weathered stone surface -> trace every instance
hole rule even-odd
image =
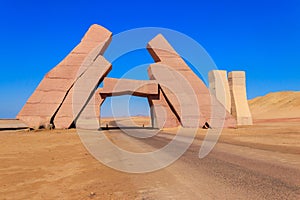
[[[150,65],[147,73],[151,74],[150,77],[158,81],[160,86],[162,95],[159,96],[164,100],[160,102],[164,106],[166,101],[169,109],[164,108],[167,116],[171,119],[177,119],[180,124],[185,127],[194,127],[199,126],[194,119],[200,119],[200,123],[204,124],[206,121],[206,119],[201,118],[200,112],[197,107],[198,101],[194,93],[193,89],[186,79],[178,72],[172,68],[166,65],[159,63]],[[160,121],[161,116],[156,116],[159,125],[161,126]],[[161,115],[160,112],[156,111],[154,106],[154,112],[155,112]],[[179,124],[178,123],[174,123],[173,127]],[[168,119],[164,120],[169,123]],[[173,108],[173,114],[171,112]],[[168,123],[165,124],[168,125]]]
[[[91,105],[86,107],[94,96],[95,91],[99,85],[101,80],[108,74],[111,69],[111,65],[103,56],[99,55],[93,63],[87,69],[77,80],[67,95],[65,100],[56,114],[54,119],[54,123],[55,127],[60,129],[65,128],[69,128],[74,120],[77,128],[77,124],[76,122],[81,113],[85,110],[86,113],[88,113],[90,108],[94,113],[94,107],[92,102]],[[81,117],[84,118],[85,116]]]
[[[161,90],[159,91],[159,95],[158,97],[150,96],[149,95],[148,100],[150,107],[151,116],[152,126],[154,128],[160,128],[158,129],[166,128],[170,128],[179,126],[180,124],[179,120],[177,118],[172,111],[166,99]]]
[[[150,103],[149,99],[159,99],[159,90],[158,85],[156,81],[142,80],[119,79],[118,79],[112,78],[105,78],[104,81],[103,88],[97,90],[96,94],[95,94],[98,99],[97,98],[96,101],[96,109],[99,113],[97,113],[97,116],[100,116],[100,107],[106,97],[125,95],[130,95],[142,97],[146,97],[148,98],[148,102]],[[154,119],[152,119],[152,123],[154,127],[158,127],[155,124]],[[99,100],[97,93],[101,96],[102,100]]]
[[[100,124],[100,121],[100,115],[101,111],[100,113],[101,106],[105,100],[105,98],[101,97],[101,95],[100,94],[103,89],[104,88],[98,88],[95,93],[94,99],[95,101],[94,108],[96,116],[96,118],[97,118]],[[99,126],[101,125],[99,124]]]
[[[155,69],[155,73],[151,64],[150,69],[149,78],[157,80],[158,84],[161,84],[161,82],[166,82],[174,88],[183,86],[176,78],[180,77],[179,74],[183,77],[185,81],[193,90],[197,94],[192,94],[193,92],[186,93],[185,88],[182,88],[186,95],[183,95],[179,98],[187,98],[181,101],[188,102],[192,95],[196,95],[198,101],[197,105],[184,105],[188,106],[187,110],[196,106],[199,110],[200,114],[200,126],[202,126],[207,122],[213,126],[235,127],[236,123],[235,119],[228,113],[222,104],[213,96],[211,96],[209,90],[199,77],[195,74],[192,71],[189,67],[160,33],[153,39],[148,43],[147,48],[149,52],[155,61],[160,64],[168,66],[174,70],[167,73],[171,75],[164,74],[165,69],[160,70],[156,65]],[[173,108],[172,110],[175,115],[180,116],[185,118],[186,120],[179,119],[183,126],[189,126],[189,122],[193,121],[195,116],[185,116],[185,114],[181,112],[181,107],[175,103],[176,101],[170,93],[166,92],[165,93],[169,106],[170,104]],[[167,91],[165,86],[161,86],[162,91]],[[224,125],[217,122],[223,122],[224,120]],[[176,77],[172,76],[171,74],[176,74]],[[214,122],[214,124],[210,123]]]
[[[217,72],[210,74],[210,80],[214,95],[211,96],[209,90],[202,81],[189,67],[162,35],[158,35],[148,43],[147,48],[156,63],[151,65],[147,71],[151,81],[105,78],[111,69],[111,64],[102,56],[111,39],[111,32],[100,26],[93,24],[81,41],[62,62],[46,74],[44,78],[18,115],[19,118],[33,128],[48,127],[52,124],[57,128],[68,128],[74,123],[77,128],[92,129],[99,129],[100,113],[100,107],[106,97],[112,96],[127,95],[146,97],[151,108],[152,126],[157,128],[182,126],[187,127],[201,127],[208,123],[213,127],[236,127],[236,121],[226,110],[230,110],[229,104],[220,98],[221,92],[216,91],[217,88],[227,88],[223,96],[230,96],[225,74]],[[245,88],[244,74],[236,72],[231,74],[231,93],[235,95],[231,100],[235,102],[234,113],[240,124],[249,124],[249,116],[239,107],[245,103],[243,97],[245,93],[238,91],[240,86]],[[100,89],[97,88],[104,79],[104,87]]]
[[[239,125],[252,125],[253,123],[252,116],[249,107],[247,99],[246,87],[245,72],[243,71],[233,71],[228,74],[228,80],[231,94],[232,110],[232,115],[236,117],[238,126]]]
[[[93,129],[93,130],[101,128],[100,127],[100,108],[105,99],[100,96],[100,91],[101,93],[102,88],[98,88],[91,99],[90,100],[81,113],[76,122],[76,128],[83,129]]]
[[[29,127],[36,128],[43,126],[48,126],[52,121],[55,114],[58,110],[75,82],[87,69],[98,55],[103,53],[110,41],[112,33],[100,25],[92,25],[83,38],[78,46],[74,48],[71,52],[65,59],[49,72],[46,75],[18,115],[17,118],[25,122]]]
[[[216,97],[221,104],[225,107],[227,111],[231,113],[231,97],[230,92],[227,75],[227,71],[223,70],[213,70],[209,72],[209,85],[210,93],[216,96]]]
[[[162,92],[159,88],[157,82],[154,80],[146,80],[148,81],[140,80],[121,79],[109,78],[105,78],[104,81],[103,88],[100,89],[95,93],[99,93],[102,99],[103,100],[95,100],[99,103],[96,103],[96,108],[100,113],[99,109],[104,100],[103,98],[114,96],[126,95],[130,95],[142,97],[147,97],[151,111],[152,125],[154,128],[173,127],[180,125],[180,123],[176,117],[172,112],[170,107],[167,102]],[[97,116],[101,115],[98,112]]]
[[[158,95],[158,85],[156,81],[149,81],[124,79],[106,78],[104,80],[103,90],[101,92],[101,96],[105,97],[108,96],[132,95],[135,96],[143,97],[147,97],[151,95]]]
[[[10,130],[25,129],[29,128],[28,126],[21,121],[16,119],[0,119],[0,130]]]

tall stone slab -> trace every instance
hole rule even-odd
[[[34,92],[17,116],[17,118],[25,122],[29,127],[36,128],[43,126],[47,126],[52,123],[55,115],[63,103],[75,82],[87,69],[94,61],[97,56],[103,54],[111,39],[111,32],[104,28],[98,25],[92,25],[87,32],[79,44],[72,50],[68,56],[49,72],[45,76]]]
[[[236,117],[238,126],[239,125],[252,125],[253,123],[252,116],[249,107],[247,99],[246,87],[246,83],[245,72],[243,71],[233,71],[228,74],[228,80],[231,94],[232,110],[232,115]]]
[[[160,33],[153,39],[148,43],[147,48],[152,57],[157,64],[166,65],[185,78],[186,82],[192,87],[195,95],[198,101],[198,105],[193,105],[198,107],[200,114],[200,127],[202,127],[206,122],[216,127],[236,127],[236,121],[220,102],[215,97],[210,95],[210,93],[208,89],[201,79],[195,74],[167,41]],[[169,104],[171,104],[173,113],[177,116],[181,116],[181,107],[177,103],[174,94],[169,93],[167,88],[161,86],[162,91],[164,91],[165,95],[168,100]],[[161,77],[160,72],[153,74],[149,74],[150,79],[154,79],[160,84],[161,80],[162,81],[173,78],[162,75]],[[187,120],[180,122],[184,126],[188,126],[189,122],[188,119],[191,121],[195,119],[192,117],[190,118],[186,118]],[[178,79],[174,79],[169,82],[173,84],[178,84]],[[189,93],[185,98],[187,102],[191,97]]]
[[[106,99],[105,97],[101,97],[101,94],[100,94],[103,89],[104,88],[98,88],[95,93],[95,98],[94,96],[95,101],[94,108],[96,115],[96,117],[99,123],[99,128],[100,126],[100,117],[101,117],[100,115],[101,111],[100,113],[101,106],[105,100]]]
[[[156,64],[151,64],[148,70],[148,73],[151,79],[159,80],[160,90],[160,101],[158,101],[164,109],[165,113],[161,114],[161,111],[156,111],[157,107],[154,107],[155,116],[157,119],[157,123],[160,129],[162,125],[161,118],[166,115],[165,123],[163,126],[164,128],[171,126],[173,127],[179,124],[185,127],[197,127],[201,124],[203,125],[206,121],[206,119],[202,118],[199,111],[197,106],[198,102],[194,91],[187,81],[182,75],[172,68],[166,65],[159,63],[154,63]],[[200,124],[196,121],[200,118]],[[153,104],[155,105],[155,101]],[[157,112],[159,115],[158,117]]]
[[[94,111],[94,106],[87,106],[91,100],[94,96],[94,94],[100,83],[107,75],[112,69],[111,63],[108,62],[103,56],[99,55],[93,63],[87,69],[77,80],[74,85],[70,91],[67,95],[65,100],[62,104],[56,115],[55,114],[54,123],[55,127],[60,129],[69,128],[74,121],[76,128],[77,126],[77,121],[81,114],[81,119],[85,119],[84,116],[90,111]],[[82,112],[86,114],[83,116]],[[83,120],[80,121],[83,122]]]
[[[215,96],[216,96],[217,100],[225,107],[227,111],[231,113],[231,97],[230,92],[227,75],[227,71],[223,70],[213,70],[209,72],[209,85],[210,93]]]
[[[99,129],[100,127],[100,110],[101,106],[105,99],[106,98],[101,97],[101,95],[100,94],[103,88],[98,88],[95,92],[92,98],[91,98],[86,106],[80,114],[76,122],[76,128],[83,129],[93,129],[91,130]]]
[[[159,95],[158,97],[150,96],[148,98],[148,102],[150,107],[152,126],[154,128],[159,128],[157,129],[168,128],[176,127],[180,125],[181,125],[180,121],[172,111],[161,89],[159,89]]]
[[[103,88],[98,88],[95,92],[93,96],[89,100],[87,104],[82,111],[78,117],[76,121],[76,128],[81,129],[87,129],[96,130],[100,128],[100,107],[103,102],[104,102],[105,98],[103,98],[100,96],[100,92],[102,89]]]

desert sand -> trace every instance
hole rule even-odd
[[[68,130],[18,131],[0,131],[0,145],[0,199],[300,199],[300,119],[297,114],[299,106],[299,93],[292,92],[267,95],[250,101],[251,110],[254,117],[254,126],[244,126],[237,129],[224,129],[218,143],[210,154],[202,160],[198,156],[199,150],[207,131],[199,128],[194,142],[183,156],[171,165],[158,171],[144,174],[131,174],[117,171],[106,166],[99,162],[85,149],[75,129]],[[126,150],[136,152],[146,152],[158,149],[169,143],[176,132],[175,128],[163,130],[154,137],[146,139],[133,138],[116,129],[99,131],[104,134],[116,145]],[[150,126],[150,121],[148,117],[133,117],[138,126]],[[101,125],[115,126],[115,122],[111,119],[102,119]],[[130,119],[122,118],[118,122],[123,122]],[[282,106],[283,100],[287,106]]]
[[[300,92],[295,92],[289,91],[291,92],[280,92],[270,93],[265,96],[261,97],[258,97],[249,101],[249,105],[253,118],[258,119],[265,119],[292,118],[300,118]]]

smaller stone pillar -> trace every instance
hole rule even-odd
[[[231,98],[229,86],[227,76],[227,71],[223,70],[213,70],[209,72],[209,87],[211,94],[216,96],[217,100],[222,104],[229,113],[231,113]]]
[[[249,107],[247,99],[246,87],[245,72],[243,71],[233,71],[228,74],[228,80],[230,89],[231,97],[231,106],[232,106],[231,110],[231,114],[235,117],[237,121],[237,125],[252,125],[253,123],[252,116]]]

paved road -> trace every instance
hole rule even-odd
[[[202,140],[196,139],[183,156],[171,165],[156,172],[140,175],[130,176],[130,182],[135,185],[140,194],[140,197],[146,199],[300,199],[300,160],[299,155],[260,150],[242,146],[222,143],[218,143],[210,154],[203,159],[199,159],[198,155]],[[154,137],[144,139],[142,138],[136,138],[123,133],[119,130],[111,130],[98,132],[98,137],[104,133],[116,145],[125,150],[137,152],[145,152],[154,151],[164,146],[170,142],[173,137],[171,134],[161,132]],[[119,154],[118,161],[126,165],[128,164],[128,159]],[[149,130],[143,130],[143,138],[146,135],[153,135],[153,131]],[[116,154],[116,152],[111,151],[108,155]],[[113,158],[106,158],[113,162]],[[184,138],[179,142],[184,143]]]

